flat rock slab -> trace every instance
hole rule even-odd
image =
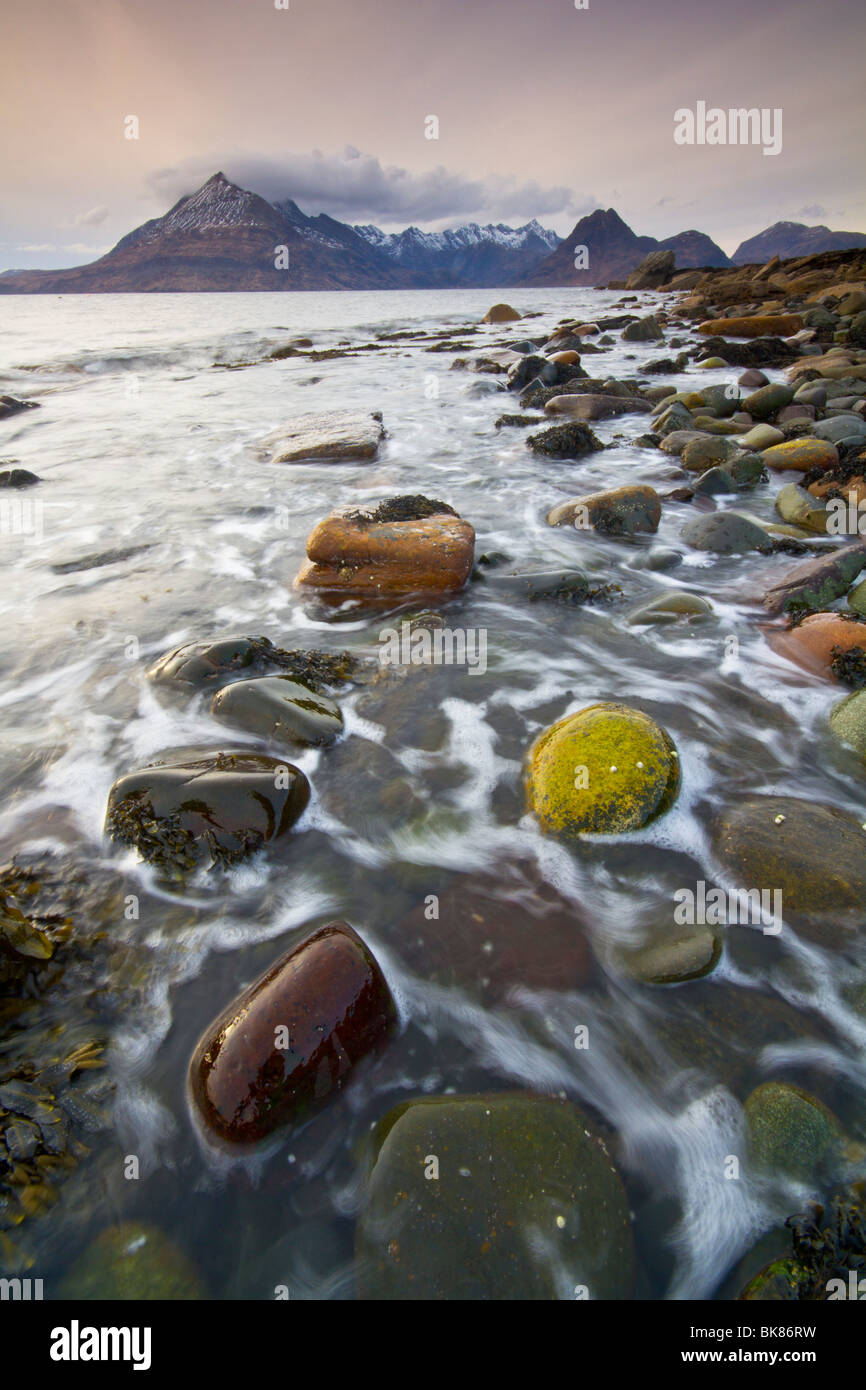
[[[351,412],[334,411],[302,415],[292,422],[275,430],[261,441],[261,448],[270,453],[272,462],[303,462],[375,459],[385,432],[380,413],[358,414]]]
[[[610,395],[582,394],[566,394],[552,398],[545,406],[545,411],[552,415],[566,415],[576,419],[588,421],[603,419],[614,415],[634,413],[649,413],[652,405],[640,397],[622,397]]]
[[[401,501],[420,502],[416,515],[389,514],[389,503],[369,512],[336,511],[319,523],[307,540],[307,560],[295,582],[299,586],[377,596],[425,592],[456,592],[463,588],[469,578],[474,557],[474,528],[444,505],[423,498],[408,498]]]

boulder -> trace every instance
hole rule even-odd
[[[161,657],[148,671],[148,677],[156,683],[198,689],[256,676],[280,673],[291,675],[313,690],[346,682],[355,670],[356,661],[349,652],[328,653],[316,650],[283,649],[275,646],[266,636],[227,636],[212,642],[187,643]]]
[[[231,1145],[252,1145],[286,1124],[300,1124],[344,1085],[359,1062],[381,1046],[396,1026],[396,1007],[376,959],[357,933],[344,922],[335,922],[318,930],[278,960],[209,1026],[196,1048],[189,1067],[190,1098],[208,1133]]]
[[[820,610],[846,593],[852,582],[866,565],[866,541],[859,541],[841,547],[828,555],[823,555],[796,567],[787,573],[786,577],[767,592],[762,603],[772,617],[786,611],[808,610],[813,611]]]
[[[302,415],[263,438],[260,447],[271,455],[271,462],[336,462],[346,460],[371,460],[376,458],[385,433],[381,413],[360,414],[347,411],[333,411]]]
[[[528,807],[546,833],[571,841],[585,833],[620,833],[640,828],[664,813],[672,805],[679,787],[678,753],[667,733],[642,711],[619,704],[602,703],[568,716],[543,731],[529,752],[526,773]]]
[[[0,471],[0,488],[6,488],[19,489],[37,485],[41,480],[38,476],[24,469],[13,468]]]
[[[866,895],[866,831],[857,819],[833,807],[785,796],[756,796],[746,798],[720,814],[716,824],[715,851],[734,883],[743,888],[782,892],[782,914],[787,922],[790,914],[831,915],[862,925]]]
[[[742,409],[750,414],[757,421],[766,421],[778,411],[789,405],[793,398],[793,391],[791,387],[783,383],[770,383],[759,388],[747,396],[741,403]]]
[[[798,332],[804,326],[801,316],[797,314],[786,314],[782,315],[755,315],[750,317],[732,318],[722,318],[705,321],[698,326],[697,332],[705,336],[722,337],[729,335],[734,338],[755,338],[767,336],[776,336],[784,338]]]
[[[651,252],[627,278],[625,287],[630,290],[651,290],[660,288],[669,280],[675,269],[675,254],[673,250],[665,249]]]
[[[482,323],[503,323],[516,321],[521,319],[522,315],[512,307],[505,303],[499,303],[492,306],[483,317]]]
[[[398,497],[362,511],[346,509],[332,513],[313,530],[307,542],[307,561],[296,578],[296,586],[353,594],[388,597],[418,592],[457,592],[464,587],[470,575],[474,556],[474,529],[445,504],[419,496]]]
[[[708,600],[680,589],[665,591],[641,604],[628,615],[626,621],[631,625],[668,624],[685,620],[689,621],[704,620],[713,613],[712,606]]]
[[[305,810],[311,793],[306,777],[297,767],[249,752],[219,753],[146,768],[120,778],[110,790],[105,831],[117,843],[134,846],[144,859],[171,873],[185,872],[208,860],[225,865],[236,863],[286,834]]]
[[[652,487],[644,486],[628,486],[606,492],[591,494],[559,504],[548,513],[547,521],[550,526],[573,525],[577,530],[592,529],[610,535],[620,536],[656,532],[661,518],[661,499]]]
[[[386,1115],[373,1135],[374,1157],[356,1237],[358,1286],[361,1299],[440,1301],[574,1300],[577,1290],[592,1300],[629,1298],[633,1276],[634,1257],[628,1199],[606,1147],[587,1116],[570,1101],[498,1092],[494,1095],[426,1097],[399,1105]]]
[[[801,623],[791,629],[770,631],[768,638],[771,647],[789,660],[803,669],[821,675],[832,676],[834,659],[838,653],[849,652],[853,649],[866,649],[866,624],[840,613],[832,612],[816,612],[805,617]]]
[[[217,718],[232,725],[291,746],[318,746],[331,743],[342,732],[343,720],[339,707],[331,700],[294,681],[289,676],[268,676],[233,683],[218,691],[211,704],[211,713]]]
[[[840,742],[856,750],[862,759],[866,759],[866,689],[859,689],[835,705],[829,716],[829,727],[834,737]]]
[[[129,1221],[112,1226],[103,1231],[72,1264],[59,1285],[59,1297],[72,1302],[113,1301],[196,1301],[207,1297],[196,1269],[186,1255],[174,1245],[158,1227],[138,1221]]]
[[[566,424],[558,425],[527,437],[527,446],[535,452],[551,458],[564,459],[580,458],[590,453],[602,450],[604,446],[585,423],[574,421]]]
[[[695,549],[720,554],[740,554],[752,551],[771,553],[774,547],[772,539],[767,532],[747,518],[731,511],[717,511],[692,518],[683,528],[681,533],[685,541]]]
[[[576,419],[588,421],[604,419],[610,416],[622,414],[647,413],[651,410],[650,403],[637,396],[622,397],[607,394],[603,395],[588,394],[576,395],[557,395],[545,405],[545,412],[554,415],[566,415]]]
[[[722,436],[702,436],[687,443],[681,455],[683,467],[690,472],[701,474],[708,468],[717,465],[724,465],[736,457],[740,452],[739,443]]]
[[[664,339],[663,331],[653,315],[645,318],[636,320],[628,324],[623,330],[621,336],[623,341],[630,342],[643,342]]]
[[[840,458],[836,449],[830,442],[817,438],[797,438],[773,445],[761,451],[765,465],[776,471],[796,470],[805,473],[816,467],[826,469],[835,468]]]
[[[774,1176],[783,1174],[803,1183],[815,1183],[825,1165],[841,1147],[843,1135],[835,1116],[817,1099],[799,1088],[784,1082],[770,1081],[759,1086],[747,1097],[744,1108],[750,1161],[757,1167]]]

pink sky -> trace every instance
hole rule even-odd
[[[570,0],[455,0],[409,4],[402,0],[290,0],[286,11],[269,0],[72,0],[48,6],[17,0],[4,16],[4,77],[0,93],[3,184],[0,267],[68,265],[88,261],[218,170],[269,198],[294,197],[305,211],[397,228],[414,223],[431,229],[471,220],[523,222],[534,216],[564,235],[584,211],[613,205],[637,232],[662,237],[695,226],[728,250],[776,220],[823,222],[835,229],[866,231],[862,72],[866,19],[852,0],[749,1],[594,0],[582,11]],[[703,100],[710,106],[783,108],[783,149],[774,159],[753,146],[678,146],[673,141],[674,111]],[[124,139],[124,117],[139,117],[140,139]],[[438,116],[439,140],[425,139],[425,117]]]

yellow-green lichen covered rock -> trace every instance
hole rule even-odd
[[[562,719],[541,733],[530,751],[527,769],[528,806],[546,833],[568,839],[583,833],[619,833],[639,829],[666,811],[674,801],[679,785],[678,753],[667,733],[644,712],[621,704],[602,703]]]

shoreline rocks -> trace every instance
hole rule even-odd
[[[386,435],[380,412],[363,415],[342,411],[308,413],[275,430],[260,441],[259,448],[269,454],[273,463],[336,462],[350,460],[374,460],[378,454],[381,441]]]
[[[419,496],[395,498],[363,511],[346,509],[332,513],[313,530],[306,545],[308,558],[294,582],[299,587],[384,597],[430,592],[451,593],[460,591],[468,581],[474,558],[474,529],[447,505]]]

